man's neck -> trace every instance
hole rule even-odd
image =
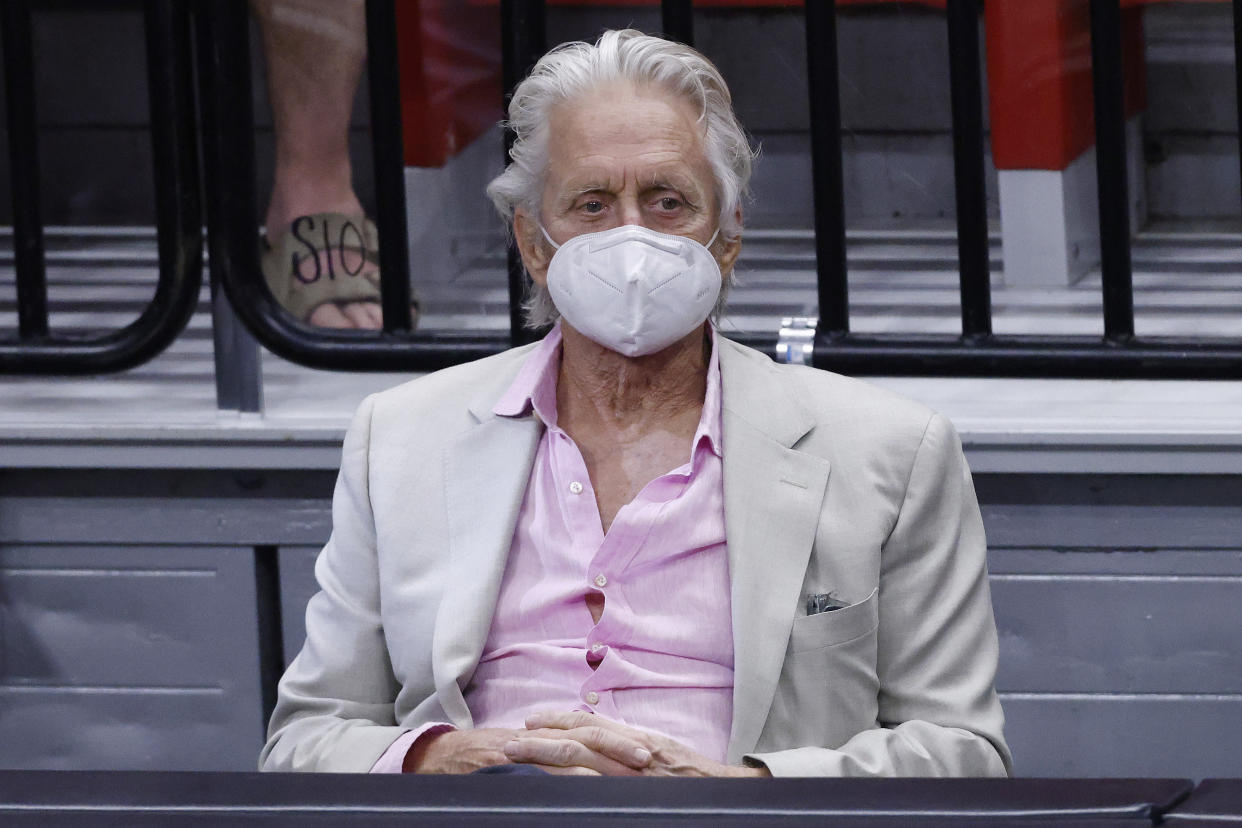
[[[638,358],[630,358],[597,344],[562,322],[562,354],[557,386],[558,422],[572,436],[576,427],[611,434],[618,439],[637,436],[656,423],[666,430],[675,422],[690,422],[692,431],[700,417],[706,389],[706,381],[711,344],[706,327],[700,328],[658,353]]]

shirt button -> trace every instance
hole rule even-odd
[[[600,652],[605,649],[606,644],[601,643],[597,642],[592,644],[590,648],[591,652],[596,653]]]
[[[594,579],[594,584],[598,587],[602,589],[608,584],[608,580],[604,574],[600,573]]]
[[[597,705],[599,701],[599,695],[594,691],[589,691],[585,696],[587,703],[593,705]]]
[[[580,494],[583,490],[583,485],[578,481],[574,481],[569,484],[569,492],[575,495]]]

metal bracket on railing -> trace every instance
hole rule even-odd
[[[93,374],[115,372],[139,365],[162,353],[182,332],[195,310],[202,279],[202,228],[195,128],[189,13],[188,4],[149,0],[145,4],[146,41],[158,236],[159,277],[154,297],[135,322],[122,329],[95,337],[48,333],[45,270],[37,194],[38,169],[29,5],[28,0],[3,0],[7,107],[14,206],[14,243],[20,324],[17,338],[0,338],[0,374]]]
[[[790,364],[811,365],[813,356],[815,336],[819,317],[786,317],[782,319],[775,349],[775,358],[777,362]]]

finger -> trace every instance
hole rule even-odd
[[[582,744],[594,752],[607,757],[636,770],[642,770],[652,762],[652,753],[635,735],[618,732],[600,726],[593,722],[588,726],[564,731],[565,736]]]
[[[550,731],[537,735],[554,737],[559,732],[582,743],[594,751],[639,771],[649,766],[652,760],[652,747],[646,733],[613,721],[605,717],[582,711],[543,711],[530,714],[525,722],[528,729]]]
[[[352,328],[355,324],[334,304],[329,302],[316,307],[306,320],[312,325],[330,328]]]
[[[576,740],[569,738],[541,738],[523,737],[505,744],[504,753],[511,762],[545,765],[564,768],[573,766],[590,768],[606,776],[638,775],[636,770],[613,759],[595,752]]]
[[[608,727],[614,730],[616,724],[605,717],[582,711],[549,710],[531,713],[525,720],[525,725],[529,730],[547,728],[565,730],[593,726]]]
[[[547,739],[523,737],[507,744],[503,750],[508,761],[523,764],[533,764],[564,768],[577,767],[588,768],[602,775],[637,775],[638,771],[591,750],[577,741],[564,737]]]
[[[534,765],[534,767],[538,767],[553,775],[588,776],[603,776],[600,772],[593,769],[579,766],[561,767],[552,766]]]
[[[641,770],[649,766],[653,759],[652,746],[643,732],[624,728],[614,731],[602,727],[593,719],[588,726],[566,730],[555,728],[543,728],[519,732],[514,738],[573,739],[593,751],[637,770]]]

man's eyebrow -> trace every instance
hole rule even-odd
[[[565,192],[579,194],[596,191],[610,191],[613,187],[611,180],[606,177],[597,177],[593,175],[585,176],[578,178],[573,178],[567,181],[564,187]]]
[[[690,177],[674,173],[658,173],[651,176],[644,186],[645,190],[658,189],[670,189],[685,193],[698,193],[702,190],[695,181]]]
[[[571,203],[583,195],[594,193],[606,193],[611,191],[610,186],[607,181],[591,179],[586,181],[571,182],[564,187],[559,195],[557,200],[562,203]]]
[[[640,192],[646,197],[663,192],[675,192],[684,202],[693,207],[703,206],[707,197],[706,191],[691,179],[678,179],[663,177],[657,177],[642,187]]]

